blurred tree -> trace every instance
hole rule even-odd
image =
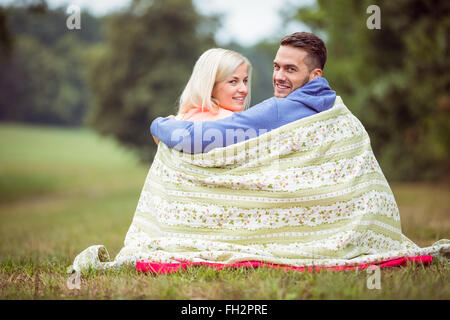
[[[81,19],[81,29],[77,30],[69,30],[66,25],[66,21],[69,15],[66,12],[66,8],[62,7],[52,10],[41,7],[32,6],[30,7],[10,7],[6,9],[9,16],[9,23],[11,31],[15,36],[26,35],[32,37],[45,46],[54,46],[65,36],[70,34],[84,43],[90,44],[99,42],[103,40],[103,35],[101,31],[101,23],[100,19],[93,16],[88,12],[84,11],[80,13]]]
[[[86,13],[82,13],[82,30],[67,30],[66,21],[67,16],[63,8],[55,10],[48,10],[44,1],[31,1],[28,7],[17,7],[1,8],[0,15],[4,14],[8,19],[6,26],[10,55],[0,55],[0,120],[7,121],[33,122],[63,125],[81,125],[88,106],[88,93],[83,76],[83,57],[85,48],[91,44],[101,40],[100,21]]]
[[[450,62],[449,58],[450,16],[450,2],[443,0],[399,0],[395,1],[353,0],[326,1],[319,0],[314,6],[299,9],[291,18],[300,20],[310,26],[313,32],[323,36],[326,41],[328,53],[328,59],[324,75],[332,86],[363,123],[370,134],[374,150],[387,177],[392,179],[410,180],[447,178],[450,171]],[[374,4],[381,8],[381,29],[368,29],[365,22],[371,14],[366,12],[367,8]]]
[[[10,31],[8,24],[8,19],[6,11],[4,8],[0,7],[0,59],[2,59],[9,58],[11,54],[13,45],[13,38]]]
[[[215,22],[198,14],[189,0],[156,0],[152,1],[134,0],[128,11],[110,16],[106,21],[107,27],[106,42],[93,48],[88,56],[88,82],[93,94],[93,102],[86,122],[102,133],[115,136],[120,141],[135,148],[144,160],[150,160],[153,156],[156,147],[151,138],[149,129],[151,121],[158,116],[164,116],[176,113],[177,109],[176,103],[191,74],[195,62],[203,51],[214,46],[213,35],[215,28]]]

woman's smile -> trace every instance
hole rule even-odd
[[[248,94],[248,66],[246,63],[242,63],[240,66],[235,69],[235,71],[222,81],[215,84],[212,94],[213,98],[217,100],[219,105],[224,108],[233,111],[242,111],[245,103],[245,100]]]

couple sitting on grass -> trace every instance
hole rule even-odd
[[[273,76],[274,96],[249,109],[251,66],[246,58],[230,50],[212,49],[205,52],[196,63],[191,77],[181,97],[178,115],[154,119],[150,131],[159,147],[142,190],[132,223],[127,233],[123,247],[112,262],[103,245],[91,246],[77,256],[68,271],[80,271],[90,268],[101,269],[131,265],[145,271],[166,272],[168,266],[205,264],[215,266],[270,265],[296,268],[315,267],[336,268],[385,263],[399,258],[436,257],[447,259],[450,249],[450,240],[441,240],[426,248],[420,248],[402,233],[398,208],[392,192],[372,151],[368,134],[358,119],[351,113],[322,76],[326,58],[326,49],[322,40],[310,33],[298,32],[283,38],[275,58]]]

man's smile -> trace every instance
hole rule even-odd
[[[275,82],[275,87],[277,91],[281,92],[290,91],[292,86],[290,84],[286,83]]]
[[[277,83],[276,86],[281,89],[289,89],[290,87],[291,86],[285,85],[284,85]]]

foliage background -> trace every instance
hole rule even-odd
[[[220,17],[200,15],[190,0],[134,0],[128,9],[97,18],[82,11],[82,30],[68,30],[65,26],[66,14],[64,8],[50,10],[42,1],[24,1],[22,6],[0,7],[0,121],[92,128],[101,134],[113,137],[139,154],[140,158],[147,163],[152,160],[155,150],[149,131],[150,122],[158,116],[166,116],[176,112],[177,100],[190,75],[194,62],[204,50],[216,46],[214,35],[220,24]],[[291,6],[282,12],[285,21],[301,21],[325,40],[328,51],[328,59],[324,75],[349,107],[364,124],[371,138],[375,153],[388,179],[404,181],[445,181],[449,178],[450,126],[450,71],[449,48],[450,26],[450,2],[443,0],[400,0],[396,1],[354,0],[318,1],[307,8]],[[271,81],[272,61],[278,47],[277,41],[268,39],[248,48],[232,42],[222,46],[239,51],[249,58],[254,68],[252,92],[252,105],[270,97],[273,91]],[[381,30],[371,30],[366,27],[367,7],[374,4],[381,8]]]

